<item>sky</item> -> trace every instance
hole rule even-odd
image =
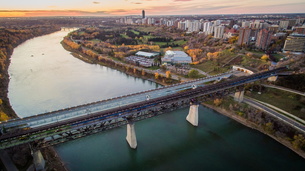
[[[241,14],[264,13],[305,13],[305,0],[228,0],[0,0],[0,17],[22,17],[45,16],[114,16],[137,15],[141,15],[141,11],[145,10],[147,16],[152,15],[194,15],[217,14]]]

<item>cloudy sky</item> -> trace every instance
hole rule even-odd
[[[257,13],[305,13],[305,0],[0,0],[0,17],[17,17],[40,16],[98,16],[121,15],[140,15],[143,8],[145,10],[147,15],[189,15],[212,14],[234,14]]]

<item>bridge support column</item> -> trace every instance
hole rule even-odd
[[[235,91],[234,100],[238,102],[239,102],[239,103],[243,101],[244,95],[244,90],[236,92]]]
[[[136,135],[134,125],[134,123],[130,121],[128,121],[127,128],[127,134],[126,139],[129,144],[131,148],[136,149],[137,145]]]
[[[46,170],[45,169],[45,161],[42,155],[40,150],[34,150],[36,151],[32,152],[34,166],[35,168],[35,170],[40,171]]]
[[[198,126],[198,110],[199,104],[197,103],[191,102],[190,104],[190,108],[189,113],[186,118],[186,120],[194,126]]]

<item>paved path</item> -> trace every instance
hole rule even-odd
[[[301,131],[301,132],[305,132],[305,125],[302,124],[297,121],[290,118],[289,117],[282,114],[260,103],[249,98],[244,98],[243,102],[258,109],[262,110],[267,113],[284,122]]]
[[[286,91],[297,94],[304,96],[305,96],[305,93],[303,92],[291,89],[279,86],[272,85],[262,84],[265,88],[266,87],[278,89],[285,91]]]

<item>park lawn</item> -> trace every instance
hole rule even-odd
[[[120,37],[126,38],[130,38],[130,37],[124,34],[119,34],[122,36]]]
[[[81,36],[82,35],[86,32],[82,31],[81,32],[77,32],[79,36],[80,35]]]
[[[180,45],[179,46],[184,44],[188,41],[181,40],[176,41],[164,42],[155,42],[153,43],[160,46],[165,45],[168,43],[170,47],[172,43],[176,44]]]
[[[132,32],[137,35],[139,35],[139,32],[134,30],[129,30]]]
[[[220,67],[216,64],[218,63],[214,61],[207,61],[205,62],[200,64],[194,65],[191,66],[194,68],[196,68],[208,73],[208,74],[213,75],[215,75],[221,73],[226,72],[230,70],[230,67]]]
[[[304,120],[305,120],[305,113],[300,112],[301,108],[305,108],[305,104],[302,104],[299,99],[300,95],[296,95],[296,94],[280,90],[272,88],[265,88],[265,92],[264,90],[261,95],[256,92],[252,92],[248,91],[246,95],[250,97],[266,103],[270,104],[279,108],[300,118]]]
[[[260,65],[269,63],[267,62],[262,60],[249,57],[245,56],[243,56],[242,60],[241,65],[245,67],[255,68],[259,66]]]
[[[148,26],[144,27],[137,27],[138,30],[144,32],[154,32],[156,29],[156,27],[151,26]]]
[[[102,42],[100,41],[102,40],[97,39],[93,39],[89,41],[96,43]]]

